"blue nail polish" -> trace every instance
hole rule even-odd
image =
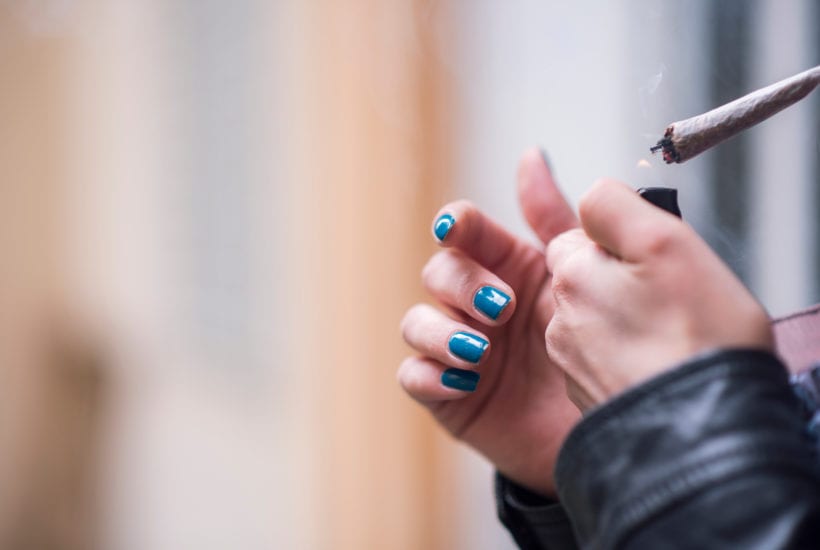
[[[449,368],[442,373],[441,382],[444,386],[455,389],[468,392],[472,392],[476,389],[480,376],[477,372],[454,368]]]
[[[479,289],[474,296],[473,303],[476,309],[491,319],[495,320],[510,302],[510,296],[499,290],[490,286],[484,286]]]
[[[467,332],[462,331],[454,333],[450,338],[448,345],[451,352],[456,356],[471,363],[478,363],[489,344],[488,340]]]
[[[434,227],[434,233],[436,237],[439,241],[443,241],[449,232],[455,224],[455,219],[452,215],[448,214],[442,214],[436,221]]]

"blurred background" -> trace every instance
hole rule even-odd
[[[407,350],[397,328],[404,309],[425,297],[417,274],[434,247],[430,233],[431,216],[447,200],[466,196],[517,231],[527,232],[516,205],[514,176],[518,157],[529,145],[543,146],[573,203],[597,176],[614,176],[638,185],[678,186],[684,216],[720,252],[774,316],[820,301],[820,93],[746,134],[684,165],[668,167],[647,152],[668,124],[820,63],[820,4],[809,0],[655,2],[651,1],[327,0],[0,0],[0,547],[12,549],[512,549],[511,540],[495,519],[490,465],[443,434],[395,384],[395,370]]]

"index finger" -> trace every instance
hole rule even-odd
[[[597,181],[579,202],[579,214],[582,226],[589,238],[614,255],[628,262],[638,262],[655,253],[668,241],[667,237],[683,222],[678,218],[644,200],[637,192],[625,184],[614,180],[603,179]]]
[[[473,203],[465,200],[459,200],[446,205],[437,214],[433,224],[433,234],[442,246],[457,248],[486,268],[492,270],[509,255],[514,248],[521,245],[519,239],[476,207]]]

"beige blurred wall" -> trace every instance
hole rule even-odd
[[[420,298],[418,272],[433,248],[429,234],[430,219],[452,184],[452,84],[441,60],[438,25],[448,26],[435,1],[358,2],[314,2],[305,10],[311,35],[301,63],[311,68],[304,97],[311,115],[304,150],[306,172],[299,190],[304,221],[312,225],[306,251],[311,256],[304,286],[311,289],[312,316],[305,324],[307,338],[299,342],[319,405],[316,418],[320,444],[320,483],[324,491],[320,509],[330,528],[323,533],[322,548],[454,548],[459,536],[452,527],[459,488],[450,474],[446,451],[425,413],[402,394],[395,383],[395,368],[407,351],[398,341],[398,321],[407,305]]]
[[[60,243],[67,160],[65,145],[72,135],[65,122],[68,108],[65,98],[68,38],[32,21],[29,6],[11,2],[0,6],[0,164],[0,291],[0,548],[82,549],[96,547],[97,518],[95,477],[100,436],[101,410],[105,387],[101,349],[77,331],[66,315],[62,300],[64,259]]]
[[[433,248],[429,234],[432,214],[449,195],[452,184],[453,93],[450,73],[443,65],[441,34],[452,22],[437,2],[415,1],[314,2],[302,5],[306,44],[296,64],[305,76],[300,100],[308,117],[295,136],[299,146],[298,226],[302,236],[300,281],[313,292],[302,296],[311,307],[300,308],[303,331],[296,354],[307,374],[317,446],[317,498],[318,544],[320,548],[454,548],[463,545],[462,526],[455,524],[462,490],[456,477],[452,443],[438,431],[424,411],[404,396],[395,382],[395,367],[408,351],[398,338],[398,321],[408,305],[423,298],[417,274]]]
[[[10,455],[0,474],[8,482],[0,510],[1,532],[24,537],[47,528],[49,548],[155,548],[454,548],[459,541],[450,519],[459,506],[450,457],[452,448],[423,411],[400,393],[393,372],[406,351],[397,332],[402,310],[421,297],[417,274],[431,248],[429,220],[451,184],[450,84],[440,64],[434,30],[447,25],[434,4],[420,1],[288,2],[106,2],[79,0],[72,2],[12,2],[0,8],[4,30],[0,44],[2,91],[4,186],[2,247],[4,314],[3,321],[6,418],[3,445]],[[67,350],[41,360],[51,318],[66,328]],[[70,364],[79,356],[81,384],[50,372]],[[80,475],[72,485],[44,474],[52,465]],[[65,529],[65,511],[72,512],[74,533]]]

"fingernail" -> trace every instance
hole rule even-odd
[[[455,333],[450,337],[448,345],[451,352],[456,356],[471,363],[478,363],[490,343],[486,340],[473,334],[461,331]]]
[[[484,286],[479,289],[474,296],[473,303],[477,310],[493,320],[497,319],[501,313],[510,302],[510,296],[499,290],[491,286]]]
[[[448,214],[442,214],[436,221],[434,227],[434,233],[436,237],[439,241],[443,241],[449,232],[455,224],[455,219],[452,215]]]
[[[549,157],[546,151],[543,147],[539,148],[539,149],[542,159],[547,167],[551,172],[552,169],[551,164],[549,160]]]
[[[480,376],[477,372],[454,368],[449,368],[442,373],[441,382],[444,386],[462,391],[471,392],[475,391],[480,378]]]

